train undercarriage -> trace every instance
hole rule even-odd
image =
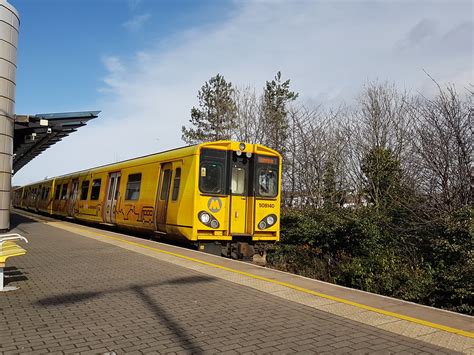
[[[202,242],[197,243],[198,250],[206,253],[238,260],[250,261],[257,264],[262,265],[266,265],[266,256],[269,243],[255,243],[244,241],[228,241],[222,242],[216,241]]]

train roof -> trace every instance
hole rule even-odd
[[[278,152],[274,150],[259,144],[244,143],[240,142],[227,140],[220,140],[222,141],[207,142],[185,146],[133,158],[128,159],[118,162],[111,163],[74,172],[49,178],[29,184],[20,187],[42,184],[57,179],[62,179],[74,176],[86,175],[92,171],[100,172],[102,170],[109,170],[112,166],[118,170],[129,166],[133,161],[137,165],[153,163],[157,157],[159,157],[165,160],[173,160],[199,154],[202,148],[207,148],[225,150],[240,150],[240,145],[245,144],[245,148],[242,152],[251,152],[255,154],[260,154],[276,156],[281,158],[281,156]]]

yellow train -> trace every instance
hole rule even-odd
[[[228,141],[216,141],[171,150],[53,178],[14,189],[13,206],[38,212],[75,219],[86,222],[113,225],[128,229],[150,232],[187,240],[207,252],[240,258],[263,253],[265,244],[279,240],[280,211],[281,157],[277,152],[262,145]]]

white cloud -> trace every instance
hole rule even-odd
[[[141,30],[148,21],[150,20],[151,16],[148,12],[144,14],[139,14],[135,15],[130,19],[124,23],[123,24],[124,27],[130,31],[135,32]]]
[[[291,78],[291,88],[300,93],[300,100],[333,104],[343,99],[350,101],[367,80],[376,79],[394,81],[402,88],[425,92],[433,88],[430,79],[424,74],[423,69],[442,82],[455,82],[461,87],[472,81],[472,24],[470,3],[434,2],[320,2],[312,1],[250,2],[236,2],[235,12],[222,23],[186,29],[162,40],[155,48],[143,48],[131,58],[104,57],[103,61],[108,73],[101,88],[99,105],[103,112],[99,119],[50,149],[19,172],[15,179],[16,184],[40,179],[47,175],[55,175],[183,145],[181,139],[181,126],[188,123],[191,107],[197,104],[196,93],[204,82],[218,72],[238,86],[251,85],[261,91],[266,80],[272,79],[277,71],[281,69],[284,79]]]
[[[120,58],[112,56],[106,56],[102,58],[102,61],[108,72],[113,73],[124,72],[125,68],[121,62]]]
[[[142,0],[128,0],[128,3],[129,7],[132,11],[136,11],[141,5],[142,4]]]

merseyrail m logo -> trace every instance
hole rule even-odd
[[[216,197],[211,197],[208,202],[208,207],[211,212],[215,213],[220,211],[222,207],[222,202],[220,198]]]

